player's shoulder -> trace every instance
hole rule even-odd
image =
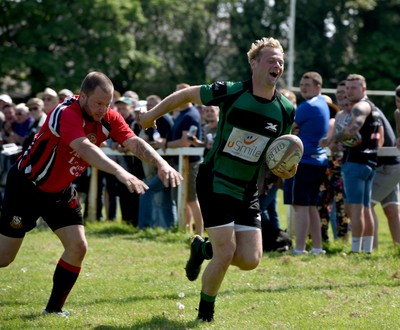
[[[276,98],[282,103],[285,108],[286,109],[292,111],[294,110],[294,107],[292,101],[291,101],[284,95],[278,91],[276,93]]]
[[[117,122],[125,122],[125,120],[122,116],[116,109],[111,108],[110,107],[102,119],[110,123]]]
[[[203,92],[211,92],[214,97],[219,97],[231,95],[238,93],[239,93],[245,90],[249,90],[251,87],[250,83],[252,82],[250,81],[216,81],[210,84],[205,84],[201,86],[202,93]]]

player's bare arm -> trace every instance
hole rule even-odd
[[[339,133],[333,134],[331,138],[327,141],[330,143],[338,142],[350,139],[354,137],[359,131],[365,122],[366,118],[370,114],[371,110],[370,105],[366,102],[362,101],[355,104],[352,109],[351,114],[351,119],[349,123],[345,126],[343,128]]]
[[[329,147],[332,151],[340,149],[337,142],[330,138],[334,136],[338,130],[337,127],[338,118],[343,115],[343,109],[336,114],[334,123],[332,131],[333,132],[331,136],[329,138],[328,136],[324,137],[319,141],[319,145],[323,148]]]
[[[142,181],[127,171],[122,167],[104,154],[99,147],[90,142],[87,138],[82,137],[72,141],[70,145],[73,150],[83,159],[88,163],[94,167],[105,172],[115,175],[117,179],[127,187],[130,192],[135,192],[139,194],[143,194],[149,187]]]
[[[192,86],[177,91],[171,94],[164,99],[152,109],[146,113],[140,114],[140,122],[141,126],[145,129],[152,127],[156,128],[155,120],[163,115],[168,113],[178,108],[187,103],[201,104],[200,93],[200,86]]]
[[[136,156],[143,161],[148,163],[158,168],[158,175],[166,187],[170,185],[174,187],[178,186],[183,179],[180,173],[170,166],[157,152],[152,146],[139,137],[135,136],[126,140],[123,144],[123,146],[133,153]]]

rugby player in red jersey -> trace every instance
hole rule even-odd
[[[143,194],[148,188],[146,184],[134,176],[104,154],[99,147],[107,138],[112,138],[136,156],[158,168],[158,175],[166,187],[179,185],[183,177],[176,171],[148,144],[142,139],[135,135],[118,112],[110,108],[114,90],[111,80],[101,72],[91,72],[83,79],[79,95],[66,98],[52,110],[42,128],[35,137],[32,143],[9,171],[5,191],[3,208],[0,220],[0,267],[6,267],[15,259],[26,233],[34,228],[39,217],[43,218],[64,246],[64,251],[56,267],[53,279],[53,290],[43,314],[56,313],[62,316],[67,316],[68,312],[62,310],[65,300],[77,280],[88,245],[85,235],[82,210],[72,182],[90,166],[114,175],[133,193]]]

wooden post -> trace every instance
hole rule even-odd
[[[91,166],[90,171],[91,169],[90,182],[89,190],[88,203],[88,221],[90,222],[94,222],[96,221],[97,201],[98,178],[98,169]]]
[[[184,179],[182,183],[178,188],[178,206],[177,204],[178,212],[178,223],[180,228],[186,229],[186,218],[187,202],[186,204],[188,189],[189,166],[189,156],[179,155],[179,171],[182,175]],[[189,226],[189,230],[191,234],[191,226]]]

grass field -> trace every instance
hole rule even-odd
[[[0,270],[0,329],[225,329],[400,329],[400,282],[399,250],[392,245],[386,222],[379,208],[380,224],[380,248],[371,255],[348,255],[349,245],[344,246],[339,243],[331,243],[327,255],[318,257],[273,253],[265,253],[260,266],[254,271],[244,272],[234,268],[229,269],[216,302],[215,322],[211,324],[199,324],[194,321],[199,298],[200,281],[190,282],[186,279],[183,268],[189,252],[188,233],[159,230],[139,231],[122,224],[114,223],[88,224],[87,229],[89,249],[80,278],[67,300],[65,307],[72,315],[68,318],[61,318],[55,315],[40,315],[50,293],[54,268],[62,251],[61,245],[48,229],[36,229],[28,234],[15,262],[7,268]],[[284,223],[284,208],[280,205],[281,218]]]

